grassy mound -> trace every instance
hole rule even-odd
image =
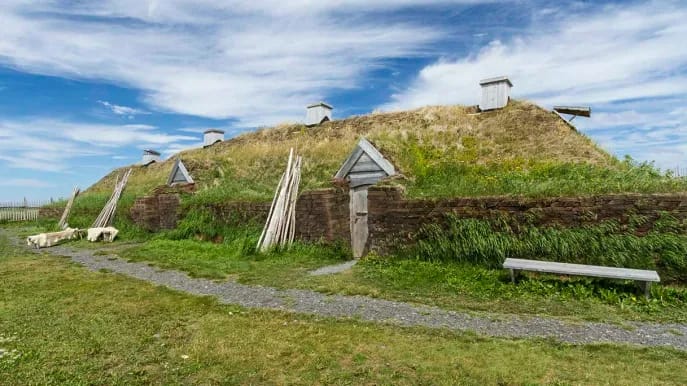
[[[269,200],[282,172],[289,148],[296,148],[304,157],[302,190],[331,186],[331,179],[361,136],[371,140],[396,167],[401,175],[388,183],[403,185],[411,197],[467,196],[505,194],[532,196],[548,196],[622,192],[649,192],[685,190],[686,183],[660,175],[653,168],[619,161],[598,147],[588,138],[574,130],[554,114],[530,103],[515,101],[502,110],[478,114],[472,108],[459,106],[427,107],[411,111],[373,114],[325,123],[319,126],[309,128],[299,124],[283,125],[246,134],[208,148],[188,150],[179,154],[201,189],[194,199],[203,202],[234,200]],[[164,183],[174,163],[170,160],[145,167],[135,166],[127,191],[134,195],[144,195],[154,187]],[[105,194],[111,191],[115,178],[123,169],[114,171],[90,188],[86,194]]]

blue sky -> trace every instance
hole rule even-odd
[[[199,146],[203,129],[222,128],[229,136],[278,123],[303,121],[308,103],[325,99],[335,106],[335,118],[381,110],[398,110],[438,104],[478,104],[480,79],[506,74],[512,79],[514,98],[531,100],[549,108],[554,104],[589,105],[593,110],[592,119],[577,118],[578,127],[614,154],[652,161],[662,168],[687,167],[687,2],[549,2],[454,0],[341,0],[333,1],[105,0],[88,2],[72,0],[3,0],[0,16],[0,201],[67,196],[75,185],[85,188],[114,168],[139,161],[142,148],[154,148],[168,156],[181,149]]]

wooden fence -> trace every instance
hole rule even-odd
[[[22,202],[18,202],[0,203],[0,221],[36,221],[39,216],[40,209],[42,206],[52,203],[49,201],[29,201],[25,200]]]
[[[673,172],[673,177],[681,178],[683,177],[687,177],[687,168],[685,167],[678,166],[673,169],[670,170]]]

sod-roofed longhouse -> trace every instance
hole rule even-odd
[[[331,187],[333,177],[362,137],[368,139],[395,168],[397,174],[392,183],[405,187],[410,196],[430,197],[435,196],[502,194],[529,194],[529,184],[506,185],[486,179],[506,174],[531,178],[527,173],[534,170],[542,181],[549,178],[545,173],[551,172],[554,179],[561,173],[560,165],[571,165],[573,169],[590,165],[601,170],[617,170],[620,163],[582,134],[574,130],[557,114],[527,102],[511,100],[506,107],[481,113],[471,106],[434,106],[399,112],[378,113],[325,122],[311,127],[300,124],[285,124],[240,135],[209,147],[186,150],[163,162],[152,164],[145,168],[135,168],[126,191],[131,194],[145,195],[157,186],[165,184],[177,156],[182,157],[204,200],[217,202],[231,200],[270,201],[290,148],[297,149],[303,157],[302,190]],[[91,187],[88,192],[109,192],[118,171],[114,171]]]

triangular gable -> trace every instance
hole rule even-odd
[[[167,185],[172,185],[176,183],[194,183],[194,182],[184,165],[180,158],[177,159],[168,178]]]
[[[395,168],[371,143],[364,138],[361,139],[348,158],[343,164],[335,176],[335,178],[345,179],[349,175],[363,155],[365,155],[384,172],[388,176],[395,175]]]

